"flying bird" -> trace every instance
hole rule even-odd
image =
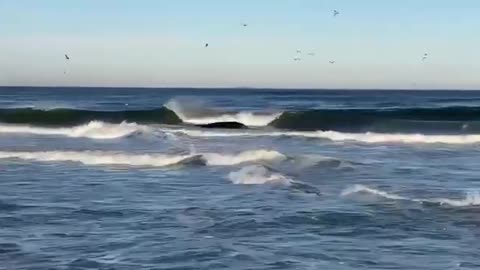
[[[315,56],[315,53],[313,52],[308,53],[309,56]]]
[[[206,43],[205,46],[205,48],[209,47],[209,43]]]
[[[298,54],[301,54],[303,52],[300,50],[296,50],[297,55]]]
[[[329,61],[330,64],[335,64],[335,61]]]
[[[335,17],[340,14],[340,12],[336,10],[333,11],[333,16]]]
[[[242,24],[243,27],[247,27],[249,25],[245,23]]]
[[[422,56],[422,61],[425,61],[428,57],[428,53],[424,53],[423,58]]]
[[[70,57],[66,54],[65,53],[65,58],[66,60],[70,60]]]
[[[297,57],[296,56],[293,60],[297,62],[302,60],[300,59],[302,58]]]

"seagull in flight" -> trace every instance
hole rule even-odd
[[[330,64],[335,64],[335,61],[329,61]]]
[[[205,46],[205,48],[209,47],[209,43],[206,43]]]
[[[423,58],[422,56],[422,61],[425,61],[428,57],[428,53],[424,53]]]
[[[293,60],[297,62],[302,60],[300,59],[302,58],[297,57],[296,56]]]
[[[296,50],[297,55],[298,54],[301,54],[303,52],[300,50]]]
[[[333,12],[333,16],[335,17],[339,15],[341,13],[339,11],[335,10]]]
[[[64,55],[66,60],[70,60],[70,57],[66,54]]]
[[[243,27],[247,27],[249,25],[247,23],[243,23],[242,25]]]
[[[308,53],[309,56],[315,56],[315,53],[313,52]]]

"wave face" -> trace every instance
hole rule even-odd
[[[270,126],[282,129],[305,131],[321,130],[326,131],[353,132],[406,133],[434,133],[438,134],[453,133],[469,133],[480,132],[480,107],[448,107],[444,108],[413,108],[391,109],[342,109],[314,110],[299,112],[285,112],[280,116],[269,124]]]
[[[12,109],[0,109],[0,122],[12,124],[24,124],[50,126],[70,126],[86,124],[92,121],[101,121],[111,123],[134,122],[144,124],[179,124],[183,121],[173,112],[166,108],[147,110],[134,110],[112,111],[98,111],[90,110],[68,109],[61,109],[43,110],[28,108],[16,108]]]
[[[397,200],[431,204],[446,205],[454,207],[461,207],[476,206],[480,205],[480,192],[470,192],[466,193],[465,198],[457,200],[453,199],[444,198],[424,199],[412,198],[401,196],[384,191],[372,188],[362,185],[355,185],[344,190],[341,195],[344,196],[352,196],[365,194],[370,195],[390,200]]]
[[[147,132],[151,130],[149,127],[136,124],[137,123],[129,123],[123,122],[119,124],[112,124],[99,121],[92,121],[87,124],[69,128],[55,128],[39,127],[24,125],[0,125],[0,134],[22,134],[45,135],[65,136],[75,138],[105,139],[115,139],[125,137],[137,133]]]
[[[237,122],[246,126],[255,127],[266,126],[280,116],[280,113],[264,114],[249,112],[222,112],[209,109],[206,108],[200,104],[190,103],[186,105],[176,100],[171,100],[164,106],[175,113],[183,122],[198,125],[204,125],[222,122]]]

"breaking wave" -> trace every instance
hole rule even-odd
[[[162,167],[186,163],[203,164],[211,166],[230,166],[248,163],[280,161],[286,157],[279,152],[268,150],[253,150],[235,154],[225,154],[213,153],[195,154],[195,153],[176,155],[156,154],[136,154],[112,152],[94,151],[57,151],[35,152],[14,152],[0,151],[0,159],[7,159],[12,158],[24,160],[31,160],[45,162],[78,162],[87,165],[118,165],[129,166],[152,167]]]
[[[137,133],[149,132],[151,128],[133,123],[129,123],[123,122],[119,124],[112,124],[99,121],[92,121],[87,124],[69,128],[55,128],[39,127],[24,125],[0,125],[0,134],[23,134],[48,135],[65,136],[75,138],[106,139],[113,139],[125,137]]]
[[[293,180],[279,173],[270,171],[266,167],[258,165],[252,165],[243,168],[238,171],[232,172],[228,175],[228,177],[232,183],[237,184],[249,185],[272,184],[279,184],[289,186],[293,183]]]
[[[118,165],[131,166],[154,167],[162,167],[176,165],[190,160],[196,157],[195,155],[175,155],[153,154],[133,154],[109,152],[93,151],[76,152],[74,151],[58,151],[36,152],[2,152],[0,154],[0,159],[7,159],[12,158],[26,160],[31,160],[45,162],[78,162],[87,165]]]
[[[390,200],[399,200],[415,202],[420,203],[428,203],[433,204],[446,205],[454,207],[461,207],[476,206],[480,205],[480,192],[476,191],[468,192],[463,199],[458,200],[445,198],[422,199],[412,198],[401,196],[384,191],[372,188],[362,185],[355,185],[344,190],[341,194],[343,196],[349,196],[365,194],[379,197]]]
[[[480,134],[460,135],[436,135],[414,134],[399,134],[377,133],[370,132],[364,133],[345,133],[333,131],[280,131],[276,130],[266,131],[255,130],[237,131],[223,131],[192,129],[162,129],[162,131],[169,133],[183,134],[192,137],[298,137],[324,139],[339,142],[349,142],[347,141],[366,143],[394,143],[417,144],[473,144],[480,143]]]
[[[261,113],[245,111],[230,112],[210,109],[203,104],[192,102],[188,103],[172,100],[159,109],[107,111],[84,110],[76,109],[55,109],[47,110],[28,108],[8,108],[0,109],[0,122],[12,124],[45,125],[52,126],[69,126],[85,124],[91,121],[101,121],[111,123],[134,122],[141,124],[186,124],[203,125],[224,122],[235,122],[252,127],[261,127],[268,126],[279,129],[293,131],[332,131],[350,133],[364,133],[368,132],[383,133],[397,133],[408,134],[412,133],[433,134],[471,134],[480,133],[480,107],[411,108],[383,109],[331,109],[266,113]]]
[[[376,133],[369,132],[365,133],[346,133],[331,131],[307,131],[251,130],[236,131],[214,130],[160,127],[124,122],[116,124],[99,121],[91,121],[89,123],[72,127],[40,127],[28,125],[20,125],[0,124],[0,134],[22,134],[45,135],[64,136],[74,138],[107,139],[115,139],[129,136],[140,133],[152,133],[158,131],[168,134],[183,134],[192,137],[298,137],[324,139],[342,142],[349,141],[367,143],[403,143],[410,144],[414,143],[423,144],[431,144],[435,143],[448,144],[471,144],[480,143],[480,135],[436,135],[414,134],[398,134]]]
[[[199,104],[195,105],[189,104],[189,106],[185,106],[177,100],[171,100],[164,106],[168,109],[174,112],[184,123],[188,123],[196,125],[202,125],[223,122],[237,122],[246,126],[255,127],[266,126],[280,116],[280,113],[264,114],[249,112],[222,112],[206,109]]]

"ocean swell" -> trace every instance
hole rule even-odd
[[[480,132],[480,107],[447,107],[445,108],[413,108],[391,109],[335,109],[315,110],[292,112],[285,112],[269,124],[270,126],[282,129],[304,131],[312,131],[316,130],[327,131],[352,132],[358,133],[363,132],[394,133],[430,133],[434,134],[461,133],[469,133]]]
[[[101,121],[111,123],[134,122],[142,124],[182,124],[181,120],[175,113],[168,109],[163,107],[159,109],[143,110],[102,111],[71,109],[60,109],[44,110],[28,108],[0,109],[0,122],[11,124],[24,124],[40,126],[55,126],[60,127],[80,125],[86,124],[92,121]]]

